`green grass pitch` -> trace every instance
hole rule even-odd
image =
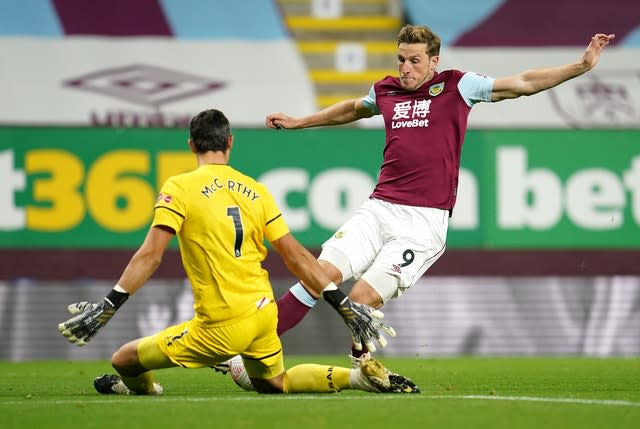
[[[163,397],[108,396],[96,394],[92,386],[93,377],[112,370],[107,361],[41,361],[18,363],[0,362],[0,427],[4,429],[109,428],[189,429],[212,428],[226,429],[247,428],[305,429],[310,428],[416,428],[537,428],[640,428],[640,359],[540,358],[389,358],[380,358],[388,367],[413,379],[422,389],[422,393],[415,395],[374,394],[354,391],[323,395],[260,395],[237,388],[230,378],[206,369],[191,370],[173,369],[156,372],[156,378],[166,389]],[[296,356],[285,359],[287,367],[304,362],[350,364],[345,356]]]

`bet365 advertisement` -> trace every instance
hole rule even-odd
[[[465,141],[457,204],[450,226],[448,247],[469,248],[640,248],[640,130],[470,130]],[[158,190],[168,177],[195,168],[196,162],[187,145],[187,130],[180,129],[41,128],[0,127],[0,248],[137,248],[149,227]],[[319,247],[365,200],[373,188],[381,163],[385,132],[377,129],[331,129],[292,131],[234,129],[235,144],[231,156],[231,165],[267,184],[276,199],[293,233],[307,247]]]

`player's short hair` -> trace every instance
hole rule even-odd
[[[198,153],[204,153],[208,151],[227,151],[227,146],[228,138],[231,134],[230,123],[224,114],[220,111],[216,109],[208,109],[199,113],[191,119],[190,126],[190,137]]]
[[[439,55],[441,43],[440,37],[429,28],[423,25],[412,25],[408,24],[401,28],[398,34],[398,44],[403,43],[411,44],[424,43],[428,46],[426,52],[429,57]]]

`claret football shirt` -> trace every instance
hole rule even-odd
[[[386,139],[379,179],[371,196],[394,203],[406,205],[438,208],[452,210],[456,199],[461,152],[467,125],[467,119],[472,106],[477,102],[490,101],[494,79],[472,73],[466,73],[456,70],[448,70],[434,75],[432,79],[422,84],[418,89],[411,91],[403,89],[398,77],[388,76],[374,84],[369,94],[363,98],[364,105],[377,114],[382,114],[386,130]]]

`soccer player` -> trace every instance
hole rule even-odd
[[[144,241],[123,272],[118,282],[103,300],[96,303],[83,302],[71,304],[68,309],[75,316],[58,326],[59,331],[71,342],[81,346],[87,343],[110,319],[129,297],[144,285],[157,268],[170,241],[177,234],[183,264],[193,289],[195,316],[189,321],[169,327],[154,335],[134,340],[123,345],[112,355],[112,364],[119,375],[107,374],[95,379],[94,386],[99,393],[144,394],[155,395],[163,393],[163,388],[154,381],[151,370],[174,367],[194,368],[213,367],[238,354],[242,356],[246,370],[255,389],[263,393],[333,392],[345,389],[357,389],[374,392],[413,393],[420,391],[411,380],[387,370],[378,360],[370,359],[356,369],[310,364],[299,365],[285,371],[281,343],[276,332],[278,312],[268,275],[261,264],[266,255],[265,237],[283,258],[289,270],[313,288],[320,290],[327,301],[341,314],[357,341],[367,342],[388,328],[379,321],[381,314],[369,306],[352,303],[327,277],[315,259],[291,234],[272,196],[266,187],[228,165],[233,139],[229,122],[221,111],[212,109],[201,112],[191,120],[189,144],[198,161],[198,169],[171,178],[164,184],[156,202],[153,222]]]
[[[353,301],[379,308],[391,298],[397,298],[409,289],[444,252],[449,218],[455,205],[462,145],[471,108],[478,102],[493,102],[536,94],[590,71],[597,63],[602,51],[615,35],[594,34],[581,59],[562,66],[530,70],[511,76],[496,79],[470,72],[455,70],[437,71],[441,39],[426,26],[405,25],[399,32],[397,42],[398,76],[388,76],[374,83],[368,95],[360,98],[342,101],[306,117],[294,118],[282,113],[269,114],[266,118],[266,127],[277,129],[295,129],[344,124],[382,114],[387,134],[382,165],[376,186],[367,202],[330,238],[323,244],[319,260],[326,274],[337,285],[348,279],[356,279],[349,296]],[[282,334],[300,322],[309,309],[315,305],[321,290],[303,281],[295,284],[278,301],[280,318],[278,332]],[[352,347],[353,364],[358,366],[360,358],[370,356],[367,348]]]

